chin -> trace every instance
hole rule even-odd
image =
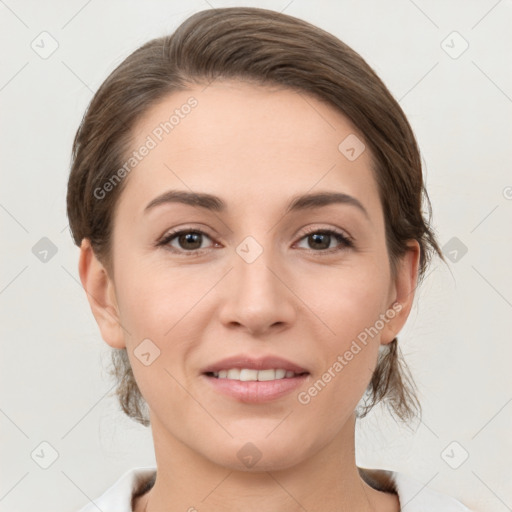
[[[311,447],[307,447],[303,439],[299,442],[291,436],[286,436],[286,440],[281,436],[271,434],[266,438],[267,434],[261,435],[261,429],[259,435],[251,436],[245,435],[243,439],[237,438],[231,440],[221,452],[213,453],[209,457],[212,462],[235,471],[254,472],[286,470],[298,464],[307,458]]]

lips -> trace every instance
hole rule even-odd
[[[306,385],[310,378],[310,374],[303,374],[290,378],[277,379],[266,381],[246,381],[234,380],[226,378],[215,378],[206,374],[201,376],[207,386],[215,392],[239,403],[258,405],[256,404],[270,403],[276,400],[284,400],[292,394],[292,392]]]
[[[311,378],[309,370],[296,363],[278,356],[270,355],[259,357],[252,357],[246,354],[239,354],[218,361],[207,366],[202,369],[202,378],[207,385],[216,392],[238,402],[248,404],[261,404],[284,398],[302,385]],[[282,372],[286,372],[283,377]]]
[[[310,373],[307,369],[289,360],[276,356],[266,356],[257,358],[246,355],[240,354],[223,359],[207,366],[202,369],[203,374],[218,372],[222,370],[229,370],[234,368],[259,370],[278,369],[282,369],[299,374]]]

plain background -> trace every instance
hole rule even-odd
[[[511,1],[318,1],[294,0],[249,2],[207,1],[23,1],[0,1],[0,31],[2,54],[0,77],[2,179],[0,193],[2,252],[0,295],[2,348],[0,413],[1,443],[0,511],[73,511],[99,495],[129,468],[155,464],[150,430],[122,416],[108,374],[110,348],[103,342],[77,275],[78,249],[72,242],[66,219],[65,200],[72,140],[84,112],[95,91],[115,66],[145,41],[172,32],[189,14],[206,8],[242,5],[264,7],[305,19],[336,35],[360,53],[383,79],[408,116],[420,144],[434,215],[434,225],[449,265],[436,261],[417,295],[417,303],[398,340],[418,386],[424,410],[423,422],[413,432],[396,423],[379,407],[357,427],[357,461],[360,466],[400,470],[436,490],[453,495],[475,511],[502,512],[512,509],[512,344],[510,334],[512,326],[512,229],[512,156]],[[44,46],[48,51],[53,37],[59,48],[44,58],[32,48]],[[41,262],[41,246],[53,248]]]

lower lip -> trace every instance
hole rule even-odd
[[[242,381],[224,378],[221,379],[203,374],[203,375],[214,388],[217,391],[245,403],[262,403],[277,399],[286,395],[294,390],[303,384],[310,375],[306,374],[289,378],[277,379],[269,381]]]

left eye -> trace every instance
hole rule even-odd
[[[341,250],[344,248],[353,246],[352,242],[348,237],[341,233],[333,230],[317,230],[306,234],[301,240],[305,240],[312,243],[308,244],[313,247],[315,252],[318,249],[324,250],[321,252],[325,252],[333,250]],[[330,247],[330,245],[333,240],[337,241],[342,247]],[[306,249],[311,250],[308,246]]]

